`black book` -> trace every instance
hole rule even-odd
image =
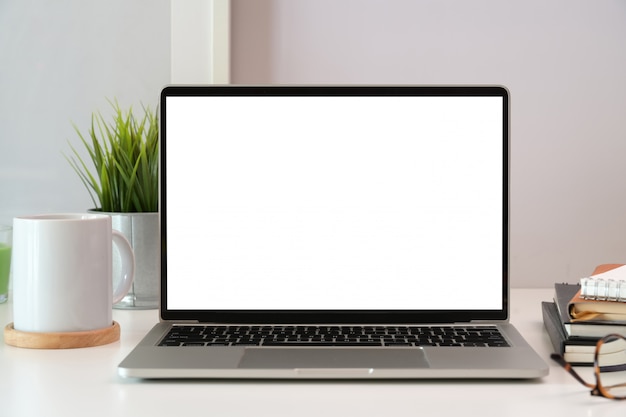
[[[544,325],[555,351],[563,355],[564,359],[573,365],[584,366],[589,366],[594,364],[597,338],[568,337],[564,331],[561,321],[561,316],[554,302],[542,302],[542,309]],[[607,366],[624,363],[624,353],[625,345],[623,340],[617,340],[603,344],[602,354],[598,358],[601,365]]]
[[[576,284],[555,283],[555,291],[554,300],[565,334],[568,339],[577,338],[599,338],[611,333],[618,333],[626,336],[626,322],[604,321],[588,320],[590,321],[572,321],[569,312],[569,304],[573,297],[577,294],[580,289],[580,285]]]
[[[583,338],[579,338],[569,339],[564,330],[560,315],[554,302],[542,302],[542,311],[544,326],[547,332],[555,352],[561,354],[566,360],[574,365],[592,365],[594,360],[594,355],[597,339]]]

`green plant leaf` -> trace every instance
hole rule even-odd
[[[139,121],[135,117],[131,108],[126,111],[122,110],[117,101],[107,100],[114,110],[112,120],[108,123],[100,112],[92,114],[88,139],[74,126],[81,143],[85,148],[93,165],[93,172],[81,157],[77,149],[70,143],[72,157],[64,156],[87,189],[97,209],[108,212],[158,212],[158,168],[159,164],[158,123],[157,113],[148,107],[143,106],[143,115]]]

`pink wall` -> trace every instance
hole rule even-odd
[[[488,0],[393,0],[233,0],[232,7],[232,83],[327,83],[504,84],[510,89],[512,98],[512,177],[511,270],[514,286],[549,286],[555,281],[576,281],[602,262],[626,262],[626,126],[623,122],[626,100],[626,1],[540,0],[516,1]]]

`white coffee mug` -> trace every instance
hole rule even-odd
[[[92,214],[51,214],[14,218],[12,266],[13,270],[13,282],[14,328],[19,331],[44,333],[51,332],[72,332],[105,329],[112,326],[112,306],[123,298],[131,287],[135,265],[133,252],[129,243],[121,233],[112,229],[111,219],[108,215]],[[114,293],[112,274],[112,257],[113,243],[121,255],[121,278]]]

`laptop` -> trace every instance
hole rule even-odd
[[[117,367],[120,376],[136,378],[322,378],[326,379],[465,378],[538,378],[548,373],[548,367],[507,320],[509,313],[509,94],[500,86],[220,86],[168,86],[160,93],[161,320]]]

